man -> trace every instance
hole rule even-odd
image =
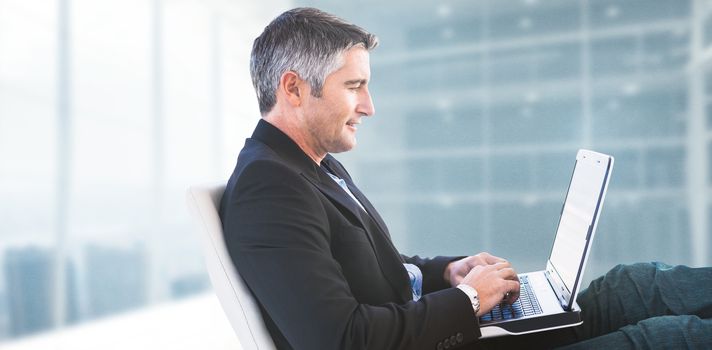
[[[578,299],[583,310],[584,326],[527,337],[507,337],[491,341],[480,341],[478,317],[503,301],[513,302],[518,297],[519,283],[515,272],[507,260],[484,253],[469,257],[439,257],[428,259],[401,256],[393,245],[386,224],[340,163],[329,154],[351,150],[356,144],[356,131],[364,118],[375,114],[369,91],[369,51],[377,46],[377,38],[363,29],[316,9],[300,8],[285,12],[269,24],[254,43],[251,61],[251,72],[262,116],[251,138],[247,140],[222,199],[221,212],[228,249],[234,263],[259,304],[270,334],[279,349],[447,349],[466,345],[472,347],[534,345],[546,347],[615,333],[619,328],[662,314],[695,315],[680,324],[695,324],[710,341],[712,296],[682,301],[672,299],[689,295],[682,293],[671,296],[656,291],[680,281],[672,275],[700,279],[707,290],[712,284],[712,273],[707,269],[692,270],[681,266],[673,270],[652,265],[618,268],[594,283],[597,290],[584,292]],[[640,289],[636,306],[630,309],[617,304],[629,292]],[[626,314],[620,320],[598,309],[611,309],[610,313]],[[624,274],[648,274],[639,278],[625,278]],[[619,338],[602,340],[619,343]]]

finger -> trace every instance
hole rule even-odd
[[[506,280],[515,281],[519,283],[516,271],[512,268],[504,268],[497,271],[498,275],[502,278]]]
[[[457,285],[461,283],[464,278],[463,276],[457,275],[458,276],[455,276],[454,280],[454,284],[452,285]]]
[[[481,257],[477,256],[470,256],[466,261],[467,264],[470,269],[476,266],[485,264],[484,263],[484,261]]]
[[[480,259],[476,256],[474,255],[469,257],[464,261],[467,263],[467,267],[472,268],[478,265],[479,265]]]
[[[515,302],[519,297],[520,291],[520,286],[519,282],[515,281],[507,280],[506,289],[507,287],[506,300],[510,304]]]
[[[498,262],[494,264],[493,264],[489,266],[493,266],[496,270],[508,269],[509,267],[511,270],[511,265],[509,262],[505,261],[503,262]]]
[[[518,299],[520,295],[518,294],[520,293],[508,293],[505,298],[504,301],[510,305],[515,303]]]
[[[507,262],[507,260],[496,256],[494,256],[488,253],[483,253],[483,257],[486,263],[489,264],[494,264],[502,262]]]

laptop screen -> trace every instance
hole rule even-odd
[[[579,275],[583,270],[585,258],[589,247],[587,243],[592,237],[595,231],[595,220],[598,215],[605,191],[612,162],[612,157],[602,154],[590,151],[581,150],[577,155],[577,159],[562,211],[549,261],[570,294],[575,293]]]

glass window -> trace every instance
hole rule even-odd
[[[56,24],[53,14],[56,10],[56,6],[33,6],[32,2],[7,1],[0,3],[0,65],[0,195],[0,220],[4,221],[0,241],[0,288],[3,292],[0,302],[0,339],[26,335],[49,329],[52,324],[51,314],[52,288],[51,281],[54,253],[49,247],[53,241],[56,221],[57,193],[55,186],[57,173],[57,124],[55,87],[57,83],[55,74],[57,37],[54,31]],[[12,33],[23,33],[23,40],[16,40]]]
[[[260,118],[248,68],[252,41],[273,16],[291,6],[315,6],[343,17],[379,35],[380,45],[371,55],[372,75],[370,87],[377,114],[360,128],[358,148],[337,156],[382,214],[401,253],[424,255],[467,254],[485,250],[510,259],[520,271],[542,268],[549,251],[577,149],[588,148],[612,154],[617,159],[587,274],[588,281],[617,263],[657,260],[679,263],[710,262],[709,255],[692,257],[689,248],[701,228],[690,223],[687,164],[692,161],[686,145],[692,141],[706,143],[709,183],[712,187],[712,141],[688,139],[688,123],[695,106],[706,110],[707,129],[712,131],[711,85],[706,83],[704,102],[691,101],[689,77],[691,26],[702,26],[705,46],[710,46],[710,20],[693,24],[691,0],[600,0],[584,3],[561,0],[452,1],[444,3],[393,1],[373,6],[329,0],[232,4],[200,1],[82,0],[48,2],[0,0],[0,211],[3,228],[0,246],[0,340],[52,329],[51,317],[36,308],[55,310],[56,289],[63,284],[64,324],[78,323],[197,293],[209,288],[196,238],[184,204],[184,191],[190,184],[227,180],[244,141]],[[64,42],[57,33],[64,20],[70,29]],[[57,256],[65,256],[62,269],[56,267]],[[60,272],[62,284],[48,281]],[[61,106],[69,106],[64,120]],[[70,60],[62,66],[62,53]]]
[[[591,26],[594,28],[603,28],[635,24],[640,25],[647,25],[657,23],[671,19],[685,19],[689,18],[691,10],[691,1],[665,0],[656,0],[653,7],[648,0],[632,0],[628,1],[610,0],[598,0],[590,3],[590,7],[587,12],[591,19]]]
[[[592,276],[609,268],[611,263],[671,257],[677,262],[692,262],[683,249],[691,234],[684,193],[686,186],[686,125],[690,109],[686,68],[690,60],[691,2],[674,0],[595,1],[584,5],[568,1],[480,1],[439,4],[383,3],[376,16],[372,10],[334,2],[299,1],[299,5],[327,7],[379,35],[382,44],[372,53],[372,92],[378,115],[362,131],[357,150],[338,156],[349,169],[372,165],[368,160],[388,153],[389,168],[401,169],[404,182],[388,188],[388,198],[379,209],[398,214],[384,219],[408,230],[398,249],[414,254],[431,255],[460,251],[462,244],[471,244],[470,252],[487,249],[520,261],[519,269],[540,268],[549,251],[577,148],[590,148],[615,155],[616,163],[593,255]],[[365,170],[356,177],[366,195],[379,196],[383,187]],[[642,235],[655,239],[637,255],[625,255]],[[684,236],[675,251],[667,254],[665,243],[670,234]],[[519,250],[509,245],[522,240],[535,249]],[[667,213],[662,210],[661,202],[677,208]],[[641,221],[655,216],[656,225]],[[434,243],[441,234],[446,242]],[[645,213],[647,204],[654,208]]]
[[[681,85],[676,79],[666,82],[651,82],[652,86],[644,85],[639,81],[633,80],[619,83],[621,85],[597,85],[593,102],[593,110],[594,118],[592,119],[593,135],[598,139],[610,141],[624,139],[638,139],[651,140],[656,137],[665,138],[677,138],[683,136],[685,130],[684,117],[687,112],[687,96],[686,87]]]
[[[29,335],[55,328],[55,311],[64,309],[59,326],[87,321],[206,291],[209,287],[193,226],[186,211],[184,193],[189,185],[211,181],[224,181],[233,167],[238,145],[242,144],[259,118],[247,67],[253,34],[273,16],[259,7],[219,6],[198,1],[95,1],[79,0],[48,2],[8,0],[0,3],[0,122],[0,218],[3,222],[0,255],[0,341]]]

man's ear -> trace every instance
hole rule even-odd
[[[291,71],[287,71],[283,73],[280,79],[280,83],[279,88],[286,98],[289,104],[295,107],[299,107],[302,103],[302,98],[306,92],[304,87],[306,86],[305,81],[300,78],[296,72]]]

